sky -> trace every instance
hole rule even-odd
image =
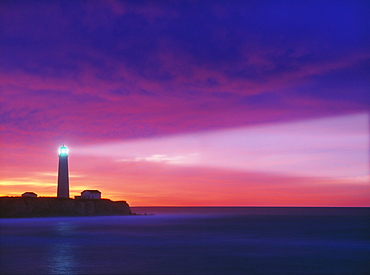
[[[32,1],[2,0],[0,4],[1,135],[0,178],[0,196],[17,196],[28,190],[42,196],[56,196],[57,182],[58,148],[65,144],[69,150],[70,196],[74,196],[87,189],[99,189],[103,198],[126,201],[132,206],[370,206],[369,138],[370,94],[370,23],[368,19],[370,8],[369,1],[232,1],[96,1]]]

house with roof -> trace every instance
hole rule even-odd
[[[81,192],[81,196],[78,196],[78,198],[87,199],[101,199],[101,192],[98,190],[83,190],[85,191]]]

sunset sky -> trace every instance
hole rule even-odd
[[[370,93],[370,40],[369,1],[113,1],[23,1],[5,0],[0,2],[1,116],[0,196],[14,196],[30,190],[41,196],[56,196],[58,148],[65,143],[69,150],[70,194],[72,198],[85,189],[99,189],[104,198],[126,201],[133,206],[370,206],[369,139]]]

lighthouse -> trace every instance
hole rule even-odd
[[[69,198],[69,185],[68,164],[68,149],[63,144],[63,146],[59,148],[59,155],[58,176],[57,198]]]

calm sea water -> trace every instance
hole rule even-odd
[[[132,207],[133,212],[155,214],[132,216],[41,218],[0,219],[1,238],[0,242],[1,274],[285,274],[370,274],[370,208],[138,208]]]

